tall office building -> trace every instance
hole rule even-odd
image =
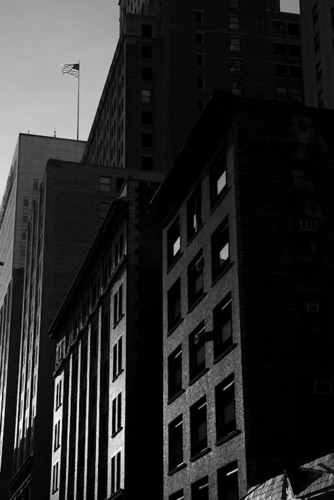
[[[145,497],[152,500],[162,498],[162,366],[161,235],[159,218],[149,203],[162,178],[160,173],[113,169],[123,174],[124,184],[112,205],[50,329],[51,337],[58,349],[54,369],[54,403],[52,465],[52,479],[49,498],[53,500],[127,498]]]
[[[323,107],[334,109],[334,90],[333,86],[334,76],[334,48],[333,44],[334,32],[334,0],[300,0],[301,39],[302,44],[305,102],[306,105],[316,107]]]
[[[330,110],[317,110],[296,104],[232,97],[224,93],[215,93],[153,199],[163,218],[164,396],[164,500],[217,498],[221,500],[244,498],[249,488],[300,465],[332,452],[334,443],[333,420],[334,414],[333,329],[334,279],[333,246],[334,180],[333,123],[334,113]]]
[[[299,16],[295,14],[280,13],[277,1],[263,0],[232,0],[221,2],[210,0],[203,2],[199,0],[131,1],[121,0],[120,5],[120,37],[87,143],[82,161],[125,167],[165,171],[180,150],[187,136],[214,89],[228,90],[234,94],[273,99],[303,101],[303,92],[299,24]]]
[[[46,161],[51,157],[80,161],[84,147],[85,142],[26,134],[20,134],[14,154],[0,211],[0,260],[4,263],[0,269],[0,424],[0,496],[2,500],[8,498],[7,487],[12,471],[12,463],[14,436],[14,428],[20,336],[22,301],[23,275],[27,229],[27,224],[37,198],[40,181],[44,174]]]
[[[112,183],[108,167],[87,166],[81,163],[49,160],[38,193],[34,209],[27,230],[27,251],[24,278],[23,300],[15,427],[13,476],[9,484],[11,499],[32,498],[48,498],[50,479],[50,462],[51,458],[53,387],[52,371],[55,355],[55,347],[47,335],[49,326],[59,307],[110,205],[112,195],[116,190],[116,179]]]

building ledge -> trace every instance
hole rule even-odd
[[[167,404],[169,405],[171,404],[179,397],[185,392],[185,389],[182,389],[180,390],[176,393],[169,399],[168,398]]]
[[[217,446],[219,446],[227,442],[235,437],[240,434],[241,434],[241,431],[239,430],[235,430],[233,431],[227,435],[217,440],[215,444]]]
[[[193,377],[189,380],[189,384],[187,385],[191,386],[192,385],[197,381],[206,373],[209,371],[209,368],[206,367]]]
[[[170,476],[172,476],[173,475],[187,466],[187,464],[183,462],[183,463],[180,464],[176,467],[170,470],[169,471],[167,475]]]
[[[195,454],[196,455],[191,456],[190,461],[193,462],[197,460],[205,455],[211,451],[211,449],[210,447],[206,447],[206,448]]]

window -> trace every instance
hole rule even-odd
[[[231,89],[232,95],[237,95],[235,96],[242,95],[243,91],[243,88],[241,82],[235,81],[232,82],[232,87]]]
[[[198,334],[205,330],[204,322],[200,322],[202,323],[189,335],[189,375],[190,381],[196,377],[200,374],[205,370],[205,342],[198,341]]]
[[[291,97],[292,101],[297,102],[302,102],[302,90],[299,88],[292,88],[291,91]]]
[[[196,85],[197,83],[197,88],[200,89],[204,89],[205,87],[205,79],[202,77],[198,77],[197,80]]]
[[[229,229],[228,216],[220,225],[215,231],[212,235],[211,240],[211,247],[212,269],[212,279],[214,280],[220,276],[222,272],[226,269],[230,262],[229,237]]]
[[[99,181],[99,190],[105,192],[110,192],[111,188],[111,178],[107,176],[100,176]]]
[[[279,86],[281,87],[277,87],[277,93],[282,96],[286,96],[285,97],[287,96],[287,88],[285,87],[283,87]]]
[[[149,59],[153,58],[152,57],[152,47],[148,45],[142,45],[141,50],[141,52],[142,58]]]
[[[112,436],[115,436],[122,428],[122,396],[121,392],[118,396],[113,399],[112,404]]]
[[[181,414],[180,416],[170,423],[168,428],[169,430],[169,469],[170,471],[183,464],[183,418]]]
[[[211,208],[221,199],[227,187],[227,180],[226,157],[226,153],[216,162],[214,166],[210,172],[210,188]]]
[[[214,357],[217,358],[224,353],[227,349],[233,345],[232,326],[232,303],[231,294],[229,293],[213,311],[214,331]]]
[[[242,70],[242,61],[239,59],[231,59],[231,72],[241,72]]]
[[[151,38],[152,36],[152,25],[148,24],[143,24],[142,23],[141,30],[142,37],[147,38]]]
[[[230,41],[230,50],[233,51],[240,51],[241,47],[241,40],[238,38],[231,38]]]
[[[280,64],[276,64],[276,76],[279,77],[287,77],[287,66]]]
[[[141,76],[142,80],[149,81],[151,81],[153,78],[153,69],[150,67],[142,67],[141,72]]]
[[[234,375],[232,374],[219,384],[215,389],[216,415],[216,435],[217,441],[223,439],[236,430],[235,400]]]
[[[60,427],[61,423],[60,420],[55,424],[54,431],[54,451],[58,449],[60,446]]]
[[[167,265],[169,268],[176,258],[176,257],[180,255],[181,244],[180,229],[180,219],[178,215],[170,227],[167,232]]]
[[[109,210],[110,204],[109,202],[99,202],[99,214],[98,212],[99,218],[104,218]]]
[[[119,374],[123,371],[122,368],[122,360],[123,354],[122,341],[122,337],[120,337],[116,344],[113,347],[113,379],[116,379]]]
[[[114,295],[114,326],[120,321],[123,316],[123,285],[120,285],[118,289]]]
[[[333,393],[332,387],[332,383],[327,381],[314,381],[313,384],[314,393],[317,394],[328,395],[332,395]]]
[[[152,156],[143,156],[145,155],[141,156],[141,168],[144,170],[152,170],[153,168],[153,160]]]
[[[52,493],[54,493],[58,491],[59,487],[58,482],[59,484],[59,462],[57,462],[53,465],[52,482]]]
[[[103,365],[102,380],[102,389],[104,394],[108,394],[109,390],[109,362],[110,361],[106,360]]]
[[[152,101],[152,90],[148,89],[142,89],[141,92],[141,101],[144,103],[151,103]]]
[[[188,241],[193,237],[193,235],[197,233],[202,224],[202,201],[201,184],[198,187],[190,197],[187,203],[187,229]]]
[[[190,417],[191,439],[191,457],[193,457],[207,448],[207,410],[206,397],[204,396],[198,401],[190,407]]]
[[[203,45],[204,43],[204,34],[200,32],[195,32],[195,43],[198,45]]]
[[[204,262],[203,253],[204,252],[200,251],[193,260],[188,267],[188,308],[192,307],[203,295],[204,291],[204,277],[203,272]]]
[[[115,493],[117,491],[121,488],[121,452],[119,452],[111,458],[111,493]]]
[[[177,395],[177,394],[181,392],[182,388],[182,345],[180,345],[168,356],[168,398],[170,399]]]
[[[169,496],[169,500],[184,500],[184,498],[183,489],[180,490],[174,493]]]
[[[236,461],[218,470],[217,476],[218,482],[218,494],[219,500],[239,500],[238,489],[238,466]]]
[[[38,179],[34,178],[33,181],[33,191],[36,192],[37,192],[39,187],[39,183]]]
[[[150,111],[143,110],[141,114],[141,123],[144,125],[151,125],[153,122],[152,112]]]
[[[110,332],[110,309],[109,296],[106,301],[102,304],[102,314],[101,329],[102,337],[104,341],[108,341],[109,340]]]
[[[274,42],[274,54],[277,55],[281,56],[285,56],[286,52],[286,45],[284,43]]]
[[[151,133],[142,133],[141,136],[141,146],[147,148],[152,148],[153,142],[153,138]]]
[[[316,77],[318,83],[321,80],[322,76],[322,74],[321,61],[319,61],[316,66]]]
[[[302,67],[300,66],[290,66],[290,74],[291,78],[301,79],[302,77]]]
[[[237,30],[241,29],[240,28],[240,18],[236,16],[231,16],[230,15],[229,20],[230,29]]]
[[[283,22],[279,21],[274,21],[273,24],[273,28],[275,32],[283,34],[285,31],[285,26]]]
[[[209,500],[209,483],[208,476],[205,477],[197,481],[191,485],[191,500]]]
[[[239,7],[239,0],[229,0],[229,8],[231,8],[238,9]]]
[[[202,54],[195,54],[195,60],[196,66],[203,67],[204,65],[204,55]]]
[[[315,25],[318,21],[318,8],[317,4],[315,4],[312,9],[312,11],[313,25]]]
[[[301,56],[301,49],[300,45],[293,44],[289,44],[288,47],[288,51],[290,56],[293,57],[300,58]]]
[[[314,48],[316,54],[320,49],[320,37],[318,32],[314,37]]]
[[[203,23],[203,15],[204,15],[203,11],[194,11],[195,20],[195,24],[196,23],[200,24]]]
[[[56,406],[55,404],[56,410],[61,406],[62,402],[62,380],[61,380],[57,383],[56,388]]]
[[[294,36],[299,36],[300,32],[299,28],[299,24],[295,23],[288,23],[287,27],[288,31],[288,34]]]
[[[24,198],[23,201],[23,207],[26,208],[29,206],[29,200],[28,198]]]
[[[168,329],[171,330],[181,319],[181,282],[179,277],[177,280],[168,292]]]
[[[316,295],[312,295],[305,297],[300,301],[299,308],[299,312],[302,340],[309,343],[319,343],[325,340],[326,336],[326,323],[325,304],[323,298]]]

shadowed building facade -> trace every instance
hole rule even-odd
[[[334,181],[332,111],[253,99],[235,98],[228,94],[216,91],[153,200],[163,217],[164,393],[164,499],[175,499],[243,498],[250,487],[265,481],[290,466],[297,466],[332,451],[334,438],[332,423],[334,412],[333,389],[333,292],[331,284],[333,276],[333,203],[331,194]]]

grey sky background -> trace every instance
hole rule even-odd
[[[87,139],[116,46],[119,32],[119,11],[118,0],[28,0],[3,0],[1,5],[0,28],[0,58],[1,62],[0,85],[0,204],[6,183],[19,133],[28,133],[49,136],[53,136],[55,130],[57,137],[76,138],[77,97],[77,78],[61,73],[61,64],[80,62],[81,69],[80,86],[80,139]],[[299,0],[281,0],[281,10],[298,12]]]

